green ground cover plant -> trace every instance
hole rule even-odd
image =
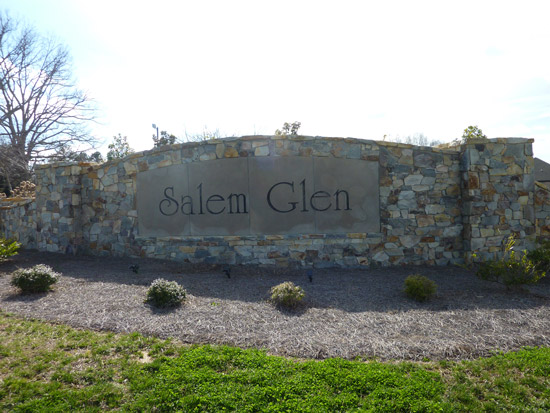
[[[187,346],[138,334],[119,334],[95,332],[19,318],[0,311],[0,411],[96,411],[113,410],[136,411],[310,411],[321,412],[344,411],[416,411],[420,412],[461,411],[548,411],[550,407],[550,348],[531,348],[478,360],[459,362],[390,362],[332,359],[317,361],[294,360],[267,355],[264,351],[212,346]]]
[[[16,255],[21,245],[21,244],[13,240],[6,239],[2,238],[0,238],[0,262],[4,261],[10,257]]]

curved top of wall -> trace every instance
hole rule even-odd
[[[37,165],[35,169],[41,169],[64,166],[77,166],[98,168],[123,162],[130,162],[139,158],[160,156],[166,152],[173,152],[182,151],[182,156],[186,159],[183,162],[254,156],[326,156],[338,158],[378,160],[372,158],[377,156],[375,148],[381,147],[392,148],[413,149],[443,153],[456,153],[461,151],[466,145],[451,143],[431,147],[384,141],[351,138],[308,136],[297,135],[291,136],[249,135],[250,136],[234,137],[195,142],[189,142],[164,146],[134,153],[123,158],[109,161],[102,164],[86,162],[61,162]],[[496,138],[485,140],[473,141],[468,144],[493,143],[533,143],[534,139],[518,138]],[[201,154],[197,157],[191,156],[194,150]]]

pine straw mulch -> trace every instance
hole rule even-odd
[[[184,343],[209,344],[224,344],[246,348],[263,348],[272,354],[303,358],[364,357],[382,359],[465,359],[490,355],[494,350],[509,351],[525,346],[550,346],[550,277],[529,288],[510,291],[499,285],[480,281],[471,273],[459,267],[412,267],[353,270],[334,269],[314,270],[313,282],[309,282],[305,270],[279,270],[255,267],[231,267],[231,278],[225,277],[220,267],[192,265],[151,259],[89,257],[24,251],[11,260],[0,264],[0,309],[18,315],[68,324],[75,327],[122,332],[139,332],[164,338],[172,337]],[[25,296],[9,284],[11,271],[19,267],[29,267],[39,263],[46,263],[64,275],[51,293]],[[158,310],[144,303],[147,286],[158,277],[179,282],[187,289],[188,297],[183,306],[170,310]],[[268,301],[270,287],[287,280],[304,287],[306,294],[306,304],[296,311],[283,311],[272,306]],[[417,303],[406,298],[402,291],[404,279],[413,272],[426,275],[438,284],[437,297],[428,303]],[[128,267],[136,262],[141,266],[136,275]]]

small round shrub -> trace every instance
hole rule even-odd
[[[38,264],[33,267],[25,269],[17,269],[12,275],[11,285],[19,288],[24,292],[45,292],[49,291],[51,286],[57,282],[61,274],[56,272],[49,266],[42,264]]]
[[[436,283],[428,278],[417,274],[409,275],[405,280],[405,288],[404,290],[407,296],[417,301],[422,302],[427,300],[431,298],[436,293],[437,287]]]
[[[179,305],[183,302],[186,297],[186,290],[175,281],[169,281],[160,278],[153,281],[147,292],[146,302],[147,302],[157,307],[171,307]]]
[[[271,301],[276,305],[288,308],[293,308],[297,307],[305,296],[304,290],[300,287],[289,281],[273,286],[270,291],[271,295]]]

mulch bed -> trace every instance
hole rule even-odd
[[[533,286],[508,292],[502,285],[480,281],[471,272],[459,267],[409,267],[356,270],[332,269],[314,270],[313,282],[309,282],[305,269],[285,270],[255,267],[231,267],[231,278],[226,277],[221,267],[192,265],[160,260],[146,259],[76,256],[30,251],[23,251],[8,262],[0,263],[0,309],[22,316],[63,323],[76,327],[119,332],[139,332],[164,338],[171,337],[184,343],[203,344],[224,344],[246,348],[262,348],[273,354],[303,358],[354,357],[388,359],[465,359],[489,355],[495,350],[508,351],[527,346],[550,346],[550,276]],[[48,264],[63,275],[51,293],[26,295],[9,285],[11,271],[20,267],[29,267],[39,263]],[[168,310],[158,310],[144,303],[147,288],[155,278],[175,280],[186,288],[188,296],[184,306]],[[306,304],[294,311],[279,310],[268,302],[270,287],[285,281],[292,281],[306,291]],[[413,272],[426,275],[438,284],[438,295],[428,303],[418,303],[407,298],[402,291],[404,279]],[[139,274],[133,273],[128,266],[139,263]]]

